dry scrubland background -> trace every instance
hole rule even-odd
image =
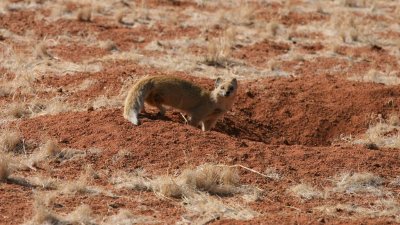
[[[145,1],[118,0],[90,1],[66,0],[1,0],[0,5],[0,152],[0,224],[7,224],[226,224],[352,224],[400,223],[399,109],[400,1],[344,0],[320,1],[314,0],[206,1],[153,0]],[[240,80],[240,88],[235,106],[213,131],[207,133],[186,125],[177,111],[169,111],[166,118],[157,118],[154,114],[145,115],[142,126],[134,127],[122,118],[122,104],[127,88],[143,75],[178,75],[211,89],[215,76],[234,76]]]

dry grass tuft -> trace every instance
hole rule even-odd
[[[228,218],[240,220],[247,220],[255,217],[257,213],[236,203],[232,204],[228,204],[219,200],[220,196],[231,196],[234,194],[243,194],[243,198],[249,202],[258,201],[262,196],[262,190],[246,186],[240,186],[240,180],[236,167],[220,165],[205,164],[193,169],[185,170],[179,177],[163,176],[153,179],[147,179],[142,171],[138,171],[134,174],[130,174],[118,172],[116,176],[111,179],[111,183],[117,186],[117,188],[128,188],[139,191],[153,191],[162,197],[182,199],[184,206],[188,212],[183,217],[183,221],[195,224],[204,224],[219,218]]]
[[[69,181],[68,181],[63,184],[63,188],[61,191],[62,193],[67,194],[73,194],[71,195],[80,194],[97,194],[101,192],[88,184],[88,178],[84,175],[86,174],[82,174],[77,180]]]
[[[281,29],[281,25],[279,23],[275,22],[269,22],[267,25],[267,29],[269,37],[270,36],[275,37],[279,34],[279,30]]]
[[[113,108],[122,106],[123,102],[119,97],[119,96],[111,98],[107,98],[109,97],[102,95],[93,100],[92,105],[94,109],[103,108]]]
[[[191,224],[207,224],[218,219],[224,218],[228,219],[241,220],[249,220],[257,216],[258,213],[239,204],[234,202],[230,203],[225,203],[215,197],[202,193],[184,199],[184,205],[187,211],[186,215],[183,215],[183,219]]]
[[[400,118],[396,115],[391,115],[387,120],[381,119],[383,118],[379,118],[378,122],[370,126],[366,132],[365,137],[359,140],[354,141],[355,144],[361,144],[374,145],[378,147],[400,148],[400,133],[398,132],[400,129]]]
[[[195,190],[204,191],[212,194],[225,196],[226,195],[231,195],[237,192],[239,190],[236,188],[240,182],[238,171],[234,168],[226,166],[221,166],[209,164],[205,164],[196,168],[195,170],[185,170],[179,178],[183,183],[189,187]]]
[[[153,218],[142,216],[135,215],[128,210],[126,209],[123,209],[119,210],[118,214],[105,218],[101,224],[106,225],[112,224],[117,225],[123,225],[140,224],[151,223],[155,223],[154,218]]]
[[[328,215],[334,216],[340,214],[341,217],[372,218],[377,218],[388,217],[397,223],[400,223],[400,204],[394,199],[379,199],[374,202],[370,203],[370,207],[365,207],[354,204],[339,204],[331,206],[327,205],[316,207],[315,209],[319,211],[323,212]],[[347,212],[344,215],[343,212]]]
[[[400,84],[400,79],[397,75],[390,72],[384,72],[378,71],[374,69],[370,69],[365,75],[359,76],[354,76],[349,78],[349,80],[351,80],[363,82],[370,82],[383,84],[388,85],[396,85]]]
[[[383,178],[382,178],[371,173],[356,173],[352,174],[348,173],[344,173],[334,179],[336,188],[331,189],[335,192],[344,192],[349,194],[360,193],[372,193],[376,195],[381,195],[383,191],[379,188],[383,183]]]
[[[37,60],[38,59],[41,60],[52,59],[54,58],[52,54],[49,51],[49,45],[45,42],[47,41],[43,41],[39,43],[35,46],[35,48],[33,54]]]
[[[397,177],[393,179],[390,183],[390,185],[396,187],[400,187],[400,176],[397,176]]]
[[[23,138],[21,133],[16,131],[10,130],[4,130],[2,134],[0,136],[0,147],[4,152],[8,152],[23,153],[24,149],[24,143]]]
[[[132,18],[127,19],[127,15],[129,14],[129,11],[122,10],[118,12],[117,12],[115,16],[117,22],[124,25],[129,26],[133,26],[135,24],[135,20],[130,19]]]
[[[84,176],[87,177],[87,178],[92,180],[93,179],[99,179],[100,177],[99,173],[95,170],[94,170],[92,165],[90,164],[89,164],[85,166],[85,169]]]
[[[63,224],[61,223],[62,221],[60,216],[59,216],[50,209],[50,205],[51,205],[56,195],[52,194],[47,195],[40,193],[36,193],[34,196],[34,203],[33,208],[34,214],[32,220],[26,224],[29,224]]]
[[[30,114],[27,108],[26,104],[18,102],[14,102],[12,103],[7,105],[6,107],[8,107],[4,110],[4,114],[8,116],[10,116],[14,118],[23,118]]]
[[[59,113],[66,112],[71,110],[71,107],[65,102],[63,98],[59,97],[56,97],[49,100],[38,99],[34,99],[30,104],[29,108],[33,116],[34,115],[54,115]]]
[[[53,157],[57,155],[61,152],[61,149],[57,142],[53,140],[48,140],[43,146],[41,150],[45,153],[46,156],[49,156]]]
[[[157,178],[157,179],[152,181],[152,190],[160,194],[165,197],[182,198],[184,195],[184,188],[179,185],[176,182],[172,177],[164,176],[162,177]]]
[[[107,40],[107,41],[100,42],[100,48],[104,49],[108,51],[117,51],[118,49],[118,48],[116,44],[116,43],[111,40]]]
[[[344,6],[349,7],[359,8],[362,7],[367,7],[369,3],[369,0],[343,0],[342,2]]]
[[[86,225],[97,224],[96,218],[93,215],[92,211],[89,206],[85,205],[81,205],[72,212],[65,216],[59,215],[51,210],[51,207],[57,194],[55,192],[46,195],[41,193],[39,194],[35,194],[34,201],[34,214],[32,220],[24,224],[26,225],[49,224],[57,224],[61,225],[66,224],[84,224]]]
[[[236,36],[236,31],[232,28],[228,28],[230,29],[225,30],[221,37],[213,39],[208,43],[208,49],[207,54],[204,61],[206,65],[217,67],[221,67],[224,68],[232,64],[232,62],[229,58],[231,54],[231,49],[234,44]]]
[[[12,169],[10,165],[10,160],[7,156],[3,155],[0,155],[0,182],[6,181],[8,179],[12,172]]]
[[[139,191],[153,191],[159,193],[161,196],[179,198],[192,195],[195,192],[199,191],[222,196],[231,195],[238,193],[242,190],[239,185],[240,179],[236,169],[231,167],[216,165],[207,164],[200,166],[193,170],[186,170],[179,176],[175,178],[170,176],[163,176],[152,180],[144,177],[143,173],[138,172],[134,174],[118,173],[118,176],[112,178],[111,182],[119,188],[127,188]]]
[[[0,97],[6,97],[11,95],[13,91],[13,88],[8,85],[0,85]]]
[[[267,168],[264,172],[264,173],[268,178],[273,180],[278,181],[282,179],[282,175],[278,172],[276,168]]]
[[[58,157],[61,152],[61,148],[58,145],[56,141],[52,140],[48,140],[47,142],[40,147],[39,151],[36,152],[32,154],[29,158],[26,163],[29,167],[35,167],[39,165],[37,164],[43,161],[43,160],[50,159],[54,159]]]
[[[27,184],[28,182],[31,186],[38,187],[39,187],[46,190],[55,190],[59,188],[59,186],[60,182],[58,180],[51,178],[47,177],[35,176],[37,177],[32,177],[28,179]]]
[[[88,225],[93,224],[97,224],[96,222],[96,218],[95,218],[91,209],[88,205],[83,204],[78,207],[72,212],[66,216],[64,220],[65,220],[69,223],[67,224],[83,224]]]
[[[77,15],[77,19],[80,21],[85,22],[91,22],[92,20],[92,7],[88,6],[83,8],[82,8],[78,11]]]
[[[300,198],[304,200],[309,200],[323,197],[323,195],[322,193],[311,186],[307,184],[299,184],[294,186],[293,186],[289,189],[291,193],[295,196]]]
[[[145,175],[143,171],[137,170],[136,169],[135,173],[131,173],[129,174],[121,171],[117,173],[119,175],[111,177],[111,183],[117,187],[118,188],[127,188],[132,190],[141,191],[152,191],[153,189],[152,184],[150,180],[145,178]]]
[[[233,10],[227,12],[222,18],[232,24],[236,26],[249,26],[254,24],[254,22],[255,16],[254,16],[256,9],[254,5],[246,3],[242,4],[238,6],[233,8]],[[219,22],[224,23],[224,20]]]

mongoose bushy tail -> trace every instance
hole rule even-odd
[[[137,82],[130,90],[125,101],[124,112],[124,118],[132,122],[133,124],[138,125],[140,124],[139,119],[138,121],[138,116],[142,109],[143,109],[145,100],[148,96],[150,92],[154,85],[152,81],[147,79],[142,79]]]

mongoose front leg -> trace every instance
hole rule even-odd
[[[189,125],[196,127],[198,127],[198,126],[200,122],[201,121],[199,117],[195,115],[191,115],[193,116],[190,116]]]
[[[212,130],[210,129],[214,128],[215,125],[217,121],[216,117],[215,119],[213,118],[214,119],[209,119],[205,121],[202,122],[202,130],[205,131]]]

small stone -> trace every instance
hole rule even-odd
[[[366,143],[365,146],[367,149],[372,150],[379,150],[379,147],[374,143]]]

